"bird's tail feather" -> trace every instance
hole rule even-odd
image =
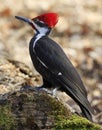
[[[80,87],[76,86],[76,84],[75,84],[70,80],[66,79],[66,77],[63,77],[59,78],[61,77],[56,77],[56,80],[63,86],[63,90],[70,96],[71,96],[71,98],[80,106],[80,110],[81,109],[84,116],[85,117],[89,120],[92,121],[92,113],[94,113],[93,109],[92,109],[90,104],[89,101],[88,101],[86,96],[80,91]]]
[[[82,111],[83,116],[87,118],[88,120],[93,121],[92,118],[92,113],[86,109],[86,108],[81,105],[80,106],[80,107]]]
[[[64,87],[64,91],[69,95],[72,97],[72,100],[73,98],[80,107],[80,109],[81,109],[84,116],[85,117],[89,120],[92,121],[92,113],[94,113],[93,109],[91,108],[90,104],[85,96],[81,93],[80,89],[77,88],[73,83],[68,80],[67,82],[65,79],[65,78],[61,80],[61,83],[64,83],[62,84]]]

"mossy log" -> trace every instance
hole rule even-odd
[[[0,130],[101,130],[100,126],[96,125],[97,124],[92,123],[86,119],[79,116],[75,114],[71,113],[71,111],[60,102],[46,93],[42,91],[42,92],[27,90],[29,89],[23,90],[17,89],[13,89],[13,91],[8,92],[9,94],[4,99],[2,95],[2,97],[0,101]],[[10,87],[14,87],[13,86],[17,88],[17,85],[21,87],[25,85],[25,86],[30,85],[28,86],[34,85],[32,80],[36,79],[33,74],[32,76],[31,74],[31,70],[30,72],[28,68],[24,69],[25,68],[23,64],[18,62],[7,60],[6,60],[3,65],[3,60],[0,64],[0,74],[1,78],[0,82],[0,86]],[[2,93],[6,96],[6,93]]]
[[[80,130],[100,130],[100,127],[97,125],[93,123],[92,123],[86,119],[78,116],[78,115],[73,114],[61,103],[57,100],[43,92],[37,93],[39,92],[31,91],[24,91],[20,92],[16,92],[8,96],[8,99],[2,102],[1,101],[0,110],[0,129],[7,130],[49,130]]]

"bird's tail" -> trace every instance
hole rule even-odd
[[[83,91],[81,91],[80,87],[71,81],[66,79],[65,77],[61,77],[61,80],[58,81],[63,85],[63,90],[77,103],[80,107],[80,108],[82,111],[83,116],[87,118],[88,120],[92,121],[92,115],[94,112],[87,98],[86,94],[83,94]]]
[[[80,105],[80,108],[82,111],[83,116],[87,118],[89,120],[93,122],[92,117],[92,113],[84,107],[85,106]]]

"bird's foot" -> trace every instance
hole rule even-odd
[[[19,90],[22,91],[27,90],[40,92],[41,91],[47,92],[46,93],[51,95],[52,96],[56,98],[56,93],[59,88],[60,87],[57,87],[52,90],[50,90],[46,88],[45,89],[43,85],[41,86],[36,87],[28,86],[24,86]]]
[[[41,86],[37,87],[30,87],[30,90],[38,91],[38,92],[42,91],[47,92],[45,93],[52,95],[50,96],[56,97],[56,93],[59,88],[60,87],[57,87],[52,90],[50,90],[46,88],[43,87],[45,86]]]
[[[42,86],[38,86],[34,87],[30,86],[24,86],[22,87],[21,87],[20,91],[28,90],[35,91],[43,91],[41,90],[45,91],[46,89]]]
[[[56,97],[56,93],[59,88],[60,87],[58,87],[54,88],[51,92],[53,97]]]
[[[22,86],[20,89],[20,91],[24,91],[32,89],[34,87],[28,86]]]
[[[38,86],[34,87],[30,86],[24,86],[19,90],[22,91],[27,90],[41,92],[39,91],[44,91],[50,94],[52,92],[46,88],[43,87],[45,86]]]

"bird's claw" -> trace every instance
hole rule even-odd
[[[28,86],[24,86],[19,90],[22,91],[27,90],[40,92],[41,91],[47,92],[45,93],[52,95],[50,96],[56,97],[56,91],[60,88],[56,88],[52,90],[48,90],[48,89],[43,87],[43,86],[36,87]]]

